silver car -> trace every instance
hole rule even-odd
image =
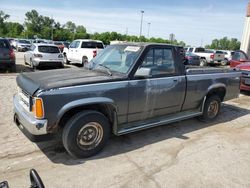
[[[27,66],[27,64],[29,65],[33,68],[42,67],[59,67],[63,68],[64,66],[63,58],[63,54],[62,54],[57,46],[52,44],[33,44],[30,48],[24,55],[24,61]]]

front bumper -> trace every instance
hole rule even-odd
[[[14,108],[14,120],[16,124],[22,131],[30,134],[34,136],[44,135],[48,134],[47,131],[47,120],[45,119],[39,120],[34,117],[22,107],[22,105],[18,102],[20,101],[19,96],[17,93],[13,98]]]

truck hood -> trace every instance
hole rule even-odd
[[[34,95],[37,90],[39,89],[43,90],[54,89],[62,87],[81,85],[83,85],[93,83],[106,82],[116,80],[120,80],[124,77],[122,76],[110,76],[103,72],[95,71],[84,69],[74,69],[69,69],[54,70],[26,73],[21,73],[21,74],[17,76],[17,82],[18,86],[31,95]]]

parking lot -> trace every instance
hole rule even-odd
[[[1,105],[0,110],[0,158],[1,162],[0,169],[0,180],[5,180],[9,181],[10,187],[29,187],[29,170],[34,167],[39,173],[46,187],[160,187],[250,187],[250,93],[242,93],[239,98],[223,104],[219,117],[215,122],[207,123],[202,123],[194,118],[189,120],[155,128],[119,137],[112,137],[108,144],[102,152],[91,158],[79,160],[71,158],[63,148],[59,140],[50,141],[35,143],[30,142],[16,126],[13,122],[12,101],[12,96],[17,90],[15,79],[17,74],[1,72],[0,77],[0,81],[1,85],[0,90],[2,96],[0,100]],[[29,67],[24,65],[23,58],[23,53],[17,53],[17,73],[23,72],[32,71]],[[79,68],[73,65],[67,65],[66,68]]]

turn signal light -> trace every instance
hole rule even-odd
[[[44,113],[43,102],[41,98],[34,98],[32,109],[32,111],[37,119],[41,119],[44,118]]]

